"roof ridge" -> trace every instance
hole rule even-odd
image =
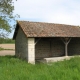
[[[19,20],[16,21],[19,22],[25,22],[36,23],[40,23],[51,24],[60,25],[69,26],[75,26],[80,27],[79,25],[71,25],[73,24],[70,25],[70,24],[58,23],[47,22],[43,22],[31,21]]]

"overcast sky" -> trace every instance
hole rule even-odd
[[[79,25],[80,27],[80,0],[17,0],[14,4],[15,7],[14,14],[19,14],[20,16],[21,17],[17,20],[35,21],[38,22],[42,22],[57,23],[64,24],[75,25]],[[12,34],[8,37],[12,37],[13,32]]]

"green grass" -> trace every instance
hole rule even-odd
[[[39,64],[39,63],[35,65],[30,64],[26,63],[26,61],[19,60],[18,58],[15,58],[15,56],[6,56],[4,57],[0,57],[0,80],[80,80],[80,58],[78,57],[73,58],[69,60],[64,60],[66,61],[52,63],[51,65],[45,64]]]
[[[0,51],[4,50],[4,48],[0,47]]]
[[[5,50],[15,50],[13,49],[7,49],[0,47],[0,51]]]

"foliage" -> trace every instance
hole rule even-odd
[[[0,46],[0,51],[5,49],[1,47]]]
[[[0,80],[6,80],[4,79],[9,80],[80,80],[80,57],[76,57],[71,59],[67,61],[67,60],[62,61],[53,63],[51,65],[45,64],[39,64],[33,65],[26,63],[26,61],[19,60],[19,59],[14,56],[6,56],[4,57],[0,57]]]
[[[0,0],[0,37],[5,37],[9,34],[6,32],[11,32],[11,27],[10,23],[13,19],[14,20],[13,12],[14,8],[13,4],[13,0]]]
[[[9,44],[7,43],[11,44],[10,43],[12,44],[13,43],[14,45],[15,41],[13,40],[8,38],[4,39],[6,38],[0,38],[0,44]]]

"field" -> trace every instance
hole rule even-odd
[[[11,55],[15,55],[15,44],[0,44],[0,48],[1,48],[0,52],[0,56]]]

